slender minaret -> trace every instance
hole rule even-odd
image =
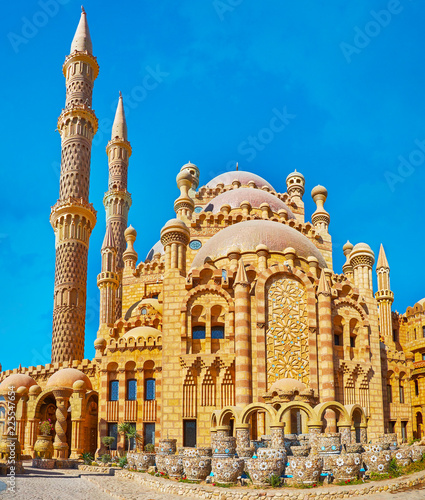
[[[114,321],[122,316],[122,286],[123,254],[126,248],[126,243],[124,233],[127,227],[128,213],[132,202],[130,193],[127,190],[127,175],[129,159],[131,155],[132,151],[130,144],[127,139],[127,129],[122,96],[120,91],[118,104],[112,130],[111,139],[106,147],[106,151],[108,156],[109,174],[108,190],[105,194],[103,202],[106,210],[106,224],[111,226],[116,247],[117,271],[120,284],[117,289],[115,303]]]
[[[110,222],[107,227],[101,251],[102,259],[102,265],[101,272],[97,278],[97,282],[100,292],[100,330],[106,327],[111,327],[115,320],[115,311],[116,291],[119,283],[116,271],[116,256],[117,252],[112,229]]]
[[[378,289],[375,295],[379,308],[379,317],[380,332],[383,337],[392,339],[392,318],[391,309],[394,299],[394,295],[390,288],[390,270],[384,249],[381,243],[376,269],[377,275],[377,287]]]
[[[62,151],[59,200],[52,208],[50,221],[55,233],[56,260],[55,275],[52,351],[52,362],[82,360],[84,356],[84,342],[86,299],[87,259],[90,235],[96,223],[96,212],[88,200],[89,194],[90,161],[92,140],[97,130],[97,119],[92,108],[92,89],[99,70],[96,59],[92,54],[92,46],[85,12],[83,8],[80,21],[71,45],[71,54],[64,60],[63,71],[66,81],[66,105],[58,120],[58,129],[61,136]]]

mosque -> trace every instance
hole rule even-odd
[[[127,189],[127,171],[132,153],[121,95],[106,152],[109,166],[109,185],[103,200],[106,212],[105,236],[101,250],[102,264],[97,279],[100,295],[100,322],[93,360],[84,359],[87,261],[90,235],[96,223],[96,212],[89,201],[91,143],[97,128],[97,119],[91,105],[93,88],[99,69],[93,50],[84,9],[63,70],[66,81],[66,104],[58,120],[62,149],[59,201],[52,207],[50,219],[55,235],[56,260],[51,363],[0,372],[0,433],[6,432],[8,387],[15,386],[17,406],[16,435],[24,454],[33,456],[39,422],[50,418],[54,425],[54,456],[59,459],[78,458],[84,451],[104,453],[101,437],[114,435],[113,453],[125,449],[125,437],[117,433],[117,423],[128,422],[135,426],[145,443],[157,443],[162,438],[176,438],[178,446],[207,446],[215,429],[226,428],[231,435],[243,430],[252,441],[270,433],[272,424],[283,427],[285,434],[341,431],[351,442],[377,439],[385,433],[396,433],[400,442],[422,437],[425,406],[425,298],[406,310],[405,315],[392,312],[394,296],[390,286],[390,267],[381,245],[376,265],[378,290],[373,290],[372,277],[375,255],[367,243],[344,244],[346,260],[341,272],[334,270],[330,218],[325,206],[328,191],[320,185],[310,191],[317,208],[309,217],[304,210],[305,177],[297,171],[288,174],[283,192],[255,173],[238,170],[221,174],[199,188],[200,169],[193,163],[183,165],[177,175],[178,198],[174,201],[175,218],[167,221],[144,261],[137,256],[137,230],[127,224],[132,198]]]

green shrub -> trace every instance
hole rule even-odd
[[[118,462],[120,467],[123,468],[128,464],[127,459],[126,457],[121,457]]]
[[[274,474],[271,474],[267,481],[270,485],[271,487],[275,488],[280,486],[281,484],[281,482],[280,477]]]
[[[155,447],[154,444],[150,443],[149,443],[145,445],[144,450],[145,452],[149,453],[153,453],[155,451]]]
[[[108,454],[103,454],[100,458],[101,462],[105,464],[109,463],[111,460],[111,456]]]
[[[92,461],[93,463],[94,458],[89,452],[86,452],[82,453],[81,457],[83,460],[85,465],[91,465]]]

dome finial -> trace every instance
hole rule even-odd
[[[84,13],[86,13],[83,5],[81,5],[81,9],[82,13],[86,14]]]
[[[238,162],[236,162],[236,171],[238,171]]]

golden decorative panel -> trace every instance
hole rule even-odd
[[[272,282],[268,288],[267,301],[267,329],[266,333],[267,379],[268,389],[277,380],[284,378],[291,378],[301,381],[307,385],[309,384],[309,358],[306,291],[298,281],[288,278],[279,278]]]

